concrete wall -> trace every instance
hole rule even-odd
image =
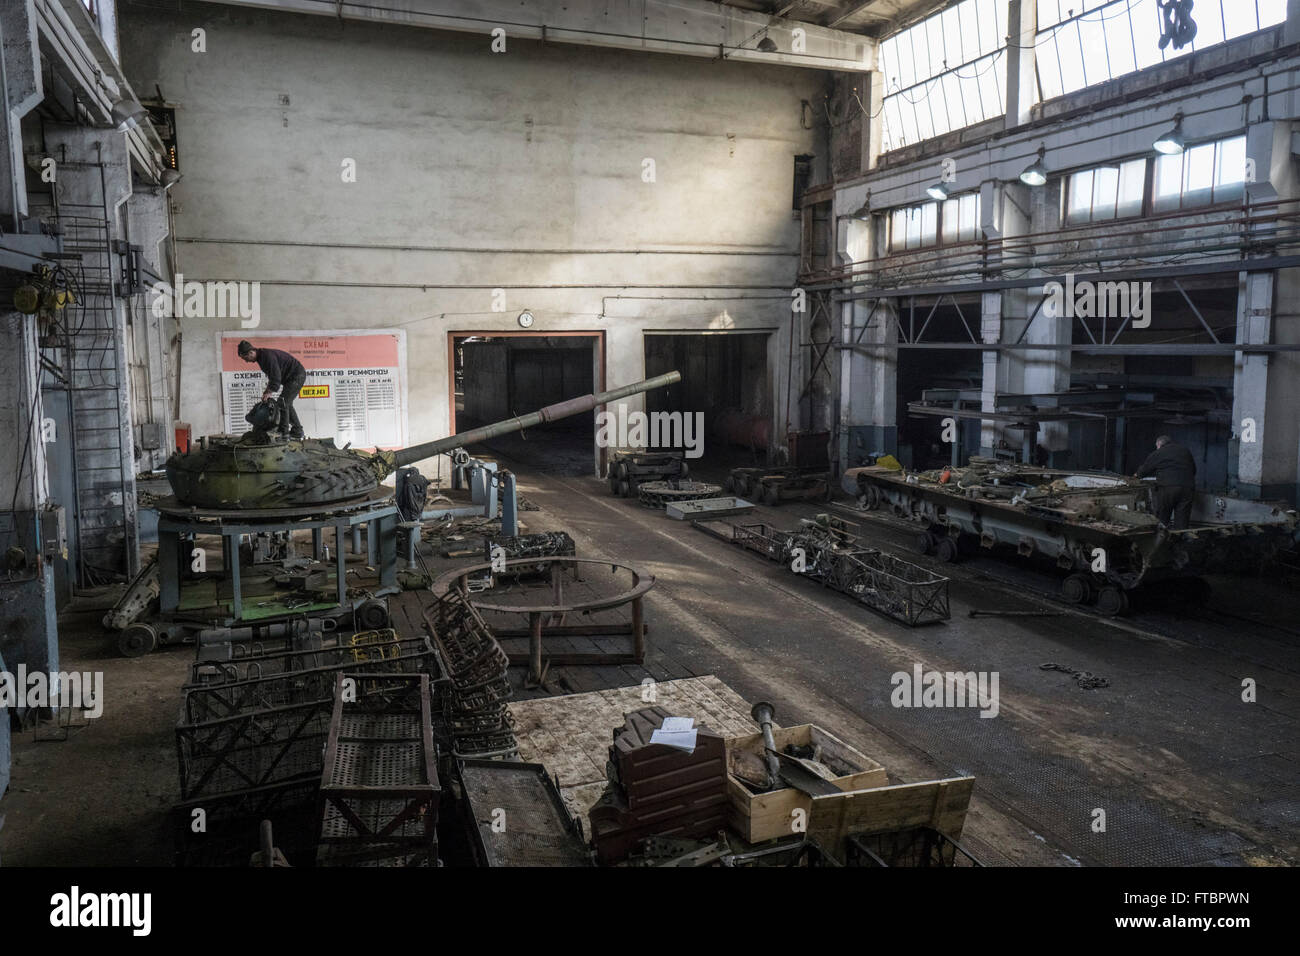
[[[483,37],[194,4],[179,12],[121,2],[124,67],[135,86],[161,90],[175,106],[183,179],[172,191],[179,264],[187,279],[261,281],[261,329],[403,328],[408,332],[409,426],[413,440],[444,434],[448,423],[447,332],[517,330],[516,315],[527,308],[537,316],[533,331],[605,330],[607,388],[643,377],[642,329],[784,329],[797,265],[798,225],[791,212],[793,156],[815,151],[816,130],[803,129],[801,100],[813,100],[826,78],[821,72],[512,41],[506,54],[492,54]],[[187,318],[183,323],[181,415],[201,434],[221,428],[213,331],[238,328],[238,322]],[[195,26],[207,30],[207,53],[191,53],[188,37]],[[343,182],[342,163],[356,160],[356,182]],[[655,162],[655,182],[642,181],[645,159]]]

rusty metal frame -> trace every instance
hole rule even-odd
[[[430,584],[434,594],[440,596],[455,588],[475,610],[526,616],[529,622],[526,629],[492,629],[497,638],[529,637],[529,655],[509,654],[510,665],[529,665],[527,682],[540,686],[550,665],[643,664],[645,652],[644,596],[655,586],[655,576],[633,566],[594,559],[565,556],[548,556],[540,558],[517,559],[505,562],[506,573],[494,573],[492,562],[461,567],[442,574]],[[550,578],[552,603],[548,605],[524,605],[499,603],[483,600],[469,589],[469,578],[490,575],[494,587],[498,577],[507,577],[512,568],[532,570],[547,565]],[[586,601],[568,602],[564,601],[563,572],[567,567],[578,581],[581,566],[607,566],[628,571],[632,576],[632,587],[618,594]],[[543,654],[546,637],[586,636],[630,636],[631,650],[624,652],[564,652]],[[564,623],[568,615],[584,615],[597,611],[617,609],[625,605],[630,605],[630,623],[573,625]]]

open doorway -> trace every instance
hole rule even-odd
[[[704,463],[719,468],[763,462],[772,442],[773,390],[769,356],[771,333],[730,331],[703,333],[647,333],[644,337],[645,372],[648,378],[675,369],[682,373],[682,382],[646,395],[647,412],[703,413],[705,433]]]
[[[542,407],[604,389],[603,334],[582,332],[539,335],[527,333],[461,332],[449,334],[450,364],[452,371],[452,433],[457,433],[538,410]],[[595,412],[589,412],[533,428],[492,438],[481,449],[518,467],[547,474],[589,475],[600,465],[595,444]]]

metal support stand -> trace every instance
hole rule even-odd
[[[514,537],[518,535],[518,510],[516,486],[517,482],[515,474],[503,471],[502,476],[504,483],[504,499],[502,503],[502,535],[506,537]]]

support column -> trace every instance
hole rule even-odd
[[[1247,497],[1297,499],[1297,469],[1300,453],[1300,356],[1295,353],[1273,353],[1238,354],[1235,361],[1232,436],[1229,451],[1229,481]],[[1294,316],[1282,314],[1289,295],[1300,294],[1300,269],[1287,269],[1276,272],[1247,273],[1239,276],[1237,342],[1243,344],[1294,344],[1300,337],[1295,328]]]
[[[996,345],[1001,339],[1002,329],[1002,295],[999,291],[981,294],[981,341],[986,344]],[[982,352],[981,410],[985,412],[995,412],[996,398],[999,390],[1000,352],[995,350]],[[983,420],[980,425],[980,455],[993,456],[998,437],[995,423],[990,420]]]
[[[1032,0],[1009,0],[1008,15],[1008,36],[1011,42],[1007,50],[1006,95],[1007,108],[1005,115],[1006,128],[1011,129],[1029,122],[1031,115],[1035,79],[1034,64],[1034,47],[1036,35],[1036,3]]]

